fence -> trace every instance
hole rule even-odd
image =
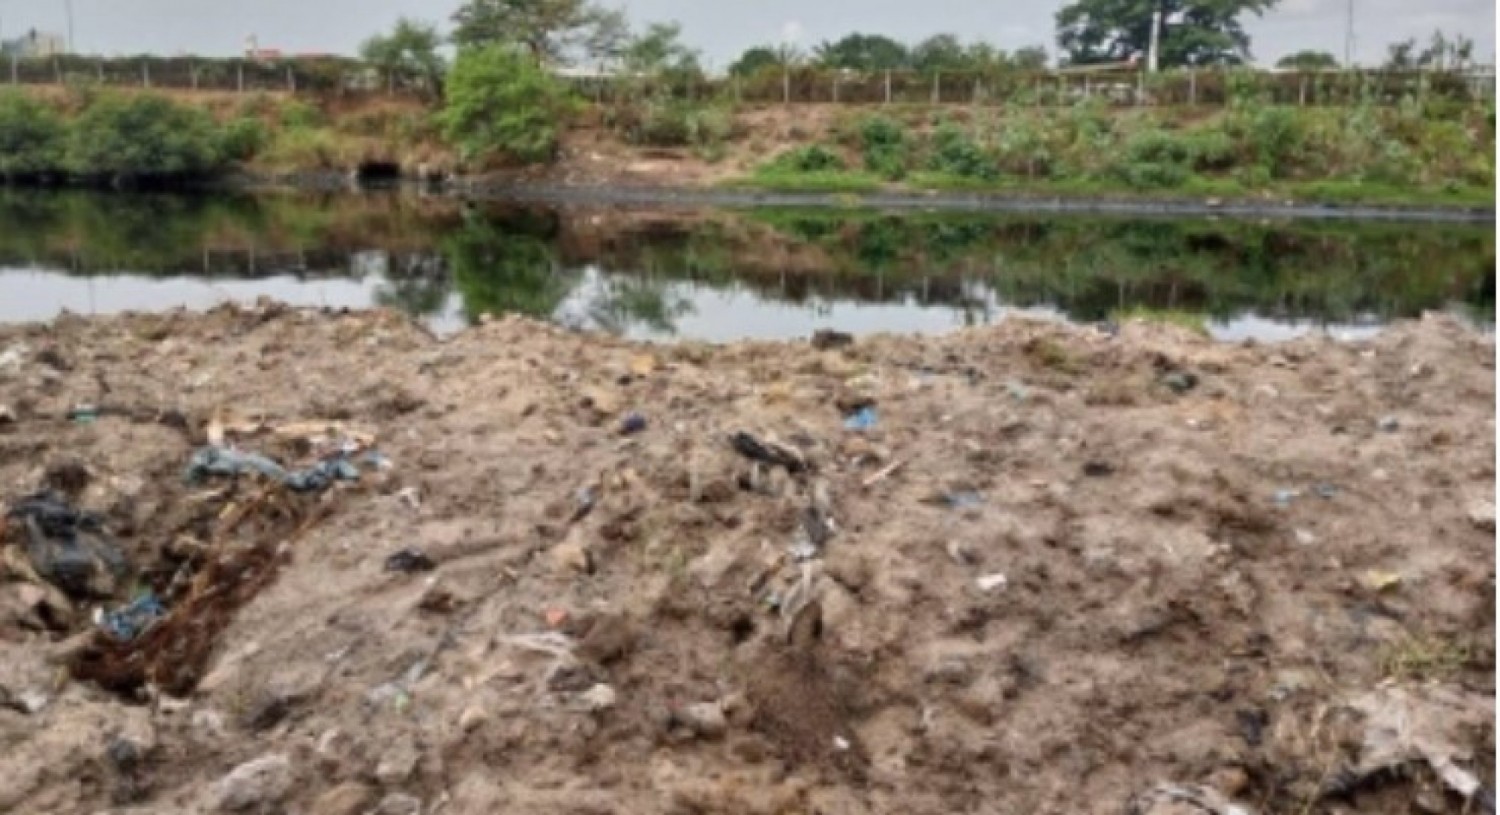
[[[752,104],[912,104],[1061,106],[1092,98],[1123,106],[1221,106],[1248,95],[1273,103],[1306,106],[1338,106],[1362,103],[1394,104],[1407,97],[1481,101],[1496,97],[1493,67],[1460,72],[1366,70],[1287,72],[1216,69],[1175,70],[1152,74],[1134,70],[1022,72],[1018,71],[922,73],[911,71],[855,72],[814,68],[772,69],[747,77],[710,78],[699,75],[648,77],[596,77],[567,79],[582,95],[608,105],[648,98],[731,101]],[[10,59],[8,82],[32,85],[95,84],[104,86],[245,92],[271,91],[338,95],[383,93],[392,95],[431,96],[434,89],[424,77],[383,70],[355,60],[336,58],[299,59],[273,63],[240,59],[135,57],[110,59],[67,55],[38,59]]]

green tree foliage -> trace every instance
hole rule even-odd
[[[1011,55],[1011,62],[1014,67],[1023,70],[1040,70],[1046,68],[1048,64],[1048,52],[1043,46],[1027,46],[1016,50]]]
[[[462,48],[501,45],[523,48],[538,62],[565,62],[577,49],[591,50],[590,56],[604,57],[594,49],[617,47],[623,19],[619,14],[601,8],[585,0],[467,0],[452,17],[455,27],[452,40]]]
[[[1149,49],[1154,12],[1160,10],[1163,14],[1159,59],[1162,67],[1240,64],[1249,59],[1249,39],[1239,19],[1246,13],[1260,14],[1276,5],[1279,0],[1075,0],[1056,14],[1058,41],[1070,65],[1121,62],[1134,58],[1144,59]]]
[[[814,59],[823,67],[867,71],[905,68],[909,65],[909,53],[905,45],[885,36],[853,33],[835,42],[825,42],[814,48]]]
[[[219,130],[208,113],[198,108],[177,104],[164,97],[152,95],[125,96],[103,95],[88,107],[73,124],[67,151],[67,161],[72,170],[81,176],[119,181],[176,178],[208,175],[220,169],[224,163]]]
[[[51,108],[22,92],[12,90],[0,92],[0,178],[30,177],[53,173],[61,167],[65,142],[65,129],[59,118]]]
[[[732,76],[750,76],[770,68],[780,69],[799,66],[803,61],[803,54],[794,46],[784,44],[775,46],[755,46],[746,51],[728,68]]]
[[[1314,50],[1302,50],[1283,57],[1276,63],[1277,68],[1303,70],[1325,70],[1339,68],[1340,64],[1336,57],[1327,52]]]
[[[440,117],[445,136],[471,158],[501,157],[518,163],[539,163],[553,160],[557,152],[561,122],[568,110],[568,96],[565,88],[527,56],[503,45],[461,50],[449,78],[445,104]]]
[[[524,215],[497,221],[468,216],[461,228],[447,238],[443,246],[456,287],[462,295],[467,316],[474,321],[484,314],[520,313],[540,318],[551,318],[574,285],[561,269],[555,246],[558,225],[554,216]]]
[[[890,180],[898,180],[904,177],[907,168],[909,149],[906,132],[899,123],[886,117],[874,116],[865,120],[859,129],[865,168]]]
[[[667,73],[681,74],[698,73],[700,69],[698,52],[684,45],[681,39],[681,26],[675,23],[653,23],[643,32],[630,38],[622,53],[624,66],[628,71],[652,75]]]
[[[360,55],[367,62],[385,71],[391,71],[421,78],[434,92],[441,92],[443,74],[447,66],[439,51],[442,40],[435,26],[402,17],[390,33],[369,38],[360,46]]]
[[[911,67],[923,72],[967,70],[970,66],[970,54],[954,34],[938,34],[920,42],[911,49]]]
[[[1441,70],[1462,70],[1473,62],[1474,41],[1461,34],[1450,38],[1439,29],[1432,34],[1428,46],[1419,50],[1417,39],[1412,38],[1389,45],[1386,67],[1395,70],[1432,69]]]

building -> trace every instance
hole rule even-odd
[[[21,59],[39,59],[52,57],[66,53],[66,41],[63,36],[46,32],[42,32],[32,29],[24,36],[10,40],[0,40],[0,56]]]

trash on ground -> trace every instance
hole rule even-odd
[[[1301,491],[1290,489],[1281,489],[1274,492],[1272,498],[1274,504],[1278,507],[1283,508],[1287,508],[1297,499],[1301,496]]]
[[[1161,378],[1161,383],[1174,393],[1178,395],[1186,394],[1196,388],[1200,381],[1198,376],[1190,372],[1177,371],[1167,374]]]
[[[958,510],[978,507],[984,505],[984,497],[980,492],[967,490],[948,493],[943,496],[943,500],[950,508]]]
[[[1378,429],[1384,432],[1393,433],[1399,430],[1401,426],[1399,420],[1394,416],[1385,416],[1378,420],[1377,425]]]
[[[60,588],[71,597],[108,597],[114,595],[128,574],[129,564],[119,547],[110,539],[97,516],[76,510],[59,493],[48,491],[29,496],[13,505],[7,513],[7,518],[19,520],[25,526],[27,538],[24,549],[31,567],[39,578]]]
[[[1110,476],[1115,474],[1116,470],[1115,466],[1107,462],[1101,461],[1090,461],[1085,463],[1083,470],[1085,476],[1093,478],[1101,478]]]
[[[808,469],[806,462],[795,452],[781,445],[763,442],[747,432],[740,431],[731,436],[730,441],[735,450],[745,458],[774,466],[780,466],[792,473],[801,473]]]
[[[71,409],[67,414],[68,420],[78,424],[92,424],[98,420],[100,413],[98,407],[91,405],[80,405]]]
[[[385,570],[389,572],[409,573],[426,572],[436,569],[436,564],[430,557],[420,550],[415,548],[407,548],[394,553],[385,560]]]
[[[853,431],[864,431],[872,429],[878,424],[878,413],[873,406],[864,406],[846,418],[844,425],[846,430]]]
[[[804,510],[795,539],[790,549],[793,558],[800,562],[814,559],[820,555],[826,543],[832,538],[836,531],[836,526],[831,518],[821,510],[815,507],[809,507]]]
[[[343,454],[326,459],[304,470],[290,471],[266,456],[218,447],[203,447],[194,454],[184,474],[185,481],[191,484],[200,483],[209,476],[236,476],[248,474],[259,474],[281,483],[296,492],[313,492],[325,489],[337,481],[357,481],[360,474],[358,468]]]
[[[624,417],[621,423],[620,430],[621,435],[633,435],[642,432],[648,428],[648,420],[643,415],[633,412]]]
[[[1008,584],[1008,579],[1006,575],[998,573],[984,576],[977,579],[976,584],[981,591],[987,593],[1006,587]]]
[[[1029,398],[1029,389],[1023,384],[1016,380],[1008,380],[1005,386],[1012,399],[1018,402],[1022,402]]]
[[[1339,487],[1329,484],[1320,484],[1314,487],[1314,493],[1325,500],[1332,500],[1339,494]]]
[[[1403,687],[1399,686],[1382,686],[1352,701],[1350,707],[1364,716],[1358,759],[1351,769],[1355,782],[1384,773],[1399,773],[1410,764],[1425,763],[1451,791],[1469,802],[1485,793],[1480,777],[1463,765],[1476,765],[1479,759],[1473,753],[1474,735],[1493,725],[1495,710],[1494,698],[1442,686]]]
[[[906,460],[898,460],[873,474],[862,483],[862,486],[867,489],[876,485],[885,480],[908,464]]]
[[[596,488],[590,486],[578,489],[574,495],[575,510],[570,518],[570,523],[576,523],[587,517],[597,505],[599,498],[599,494]]]
[[[856,339],[850,334],[832,330],[823,329],[815,331],[811,339],[811,344],[815,349],[822,350],[845,348],[853,345]]]
[[[1160,784],[1150,790],[1132,797],[1125,810],[1126,815],[1176,815],[1190,812],[1194,815],[1252,815],[1252,810],[1233,803],[1218,791],[1203,786],[1183,786],[1172,784]]]
[[[147,591],[127,605],[112,611],[97,611],[95,621],[102,630],[117,641],[126,642],[134,640],[147,630],[158,620],[167,615],[167,610],[160,600],[152,592]]]
[[[1399,573],[1379,570],[1370,570],[1365,577],[1365,582],[1371,589],[1377,592],[1383,592],[1391,590],[1399,586],[1402,581],[1402,577]]]

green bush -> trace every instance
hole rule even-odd
[[[909,149],[905,130],[900,123],[884,117],[876,116],[865,119],[860,126],[859,136],[865,168],[890,180],[900,180],[907,172],[909,160]]]
[[[561,125],[570,105],[566,88],[542,69],[528,56],[500,46],[462,50],[448,78],[444,108],[440,116],[445,136],[470,158],[500,156],[519,163],[541,163],[555,160],[559,151]]]
[[[284,128],[315,128],[325,124],[325,118],[321,110],[311,104],[298,100],[293,100],[284,104],[280,111],[279,119]]]
[[[1224,171],[1233,167],[1238,158],[1234,139],[1220,128],[1205,128],[1186,133],[1182,137],[1192,158],[1192,164],[1195,169],[1202,171]]]
[[[210,116],[202,110],[177,104],[164,97],[152,95],[122,96],[103,95],[73,122],[67,150],[67,163],[74,172],[85,177],[115,180],[180,178],[209,175],[221,169],[224,163],[219,130]]]
[[[1031,178],[1051,176],[1057,158],[1051,145],[1051,134],[1043,124],[1028,117],[1020,117],[1006,123],[999,136],[997,147],[997,156],[1001,165],[1008,171]]]
[[[1129,138],[1120,157],[1111,167],[1113,174],[1130,186],[1143,189],[1176,187],[1182,185],[1189,177],[1195,158],[1190,142],[1172,133],[1157,129],[1138,131]]]
[[[37,176],[56,173],[62,168],[65,143],[65,128],[54,110],[21,92],[0,92],[0,177],[8,178]]]
[[[731,137],[733,129],[733,118],[727,111],[666,99],[651,99],[639,105],[616,108],[608,113],[610,125],[622,133],[626,141],[633,144],[666,147],[694,146],[706,148],[716,146]]]
[[[1267,169],[1274,178],[1286,177],[1299,160],[1306,137],[1305,129],[1297,111],[1292,108],[1276,106],[1260,108],[1251,112],[1248,130],[1248,145],[1259,164]]]
[[[836,153],[821,145],[815,144],[794,149],[782,154],[771,162],[771,169],[796,173],[814,173],[844,170],[846,165],[843,159]]]
[[[938,127],[933,136],[933,148],[928,169],[962,178],[988,180],[998,177],[998,169],[995,163],[975,141],[959,126],[951,123],[944,123]]]
[[[226,160],[245,161],[257,155],[267,144],[267,132],[260,120],[253,118],[239,118],[231,121],[223,127],[220,137],[220,152]]]

